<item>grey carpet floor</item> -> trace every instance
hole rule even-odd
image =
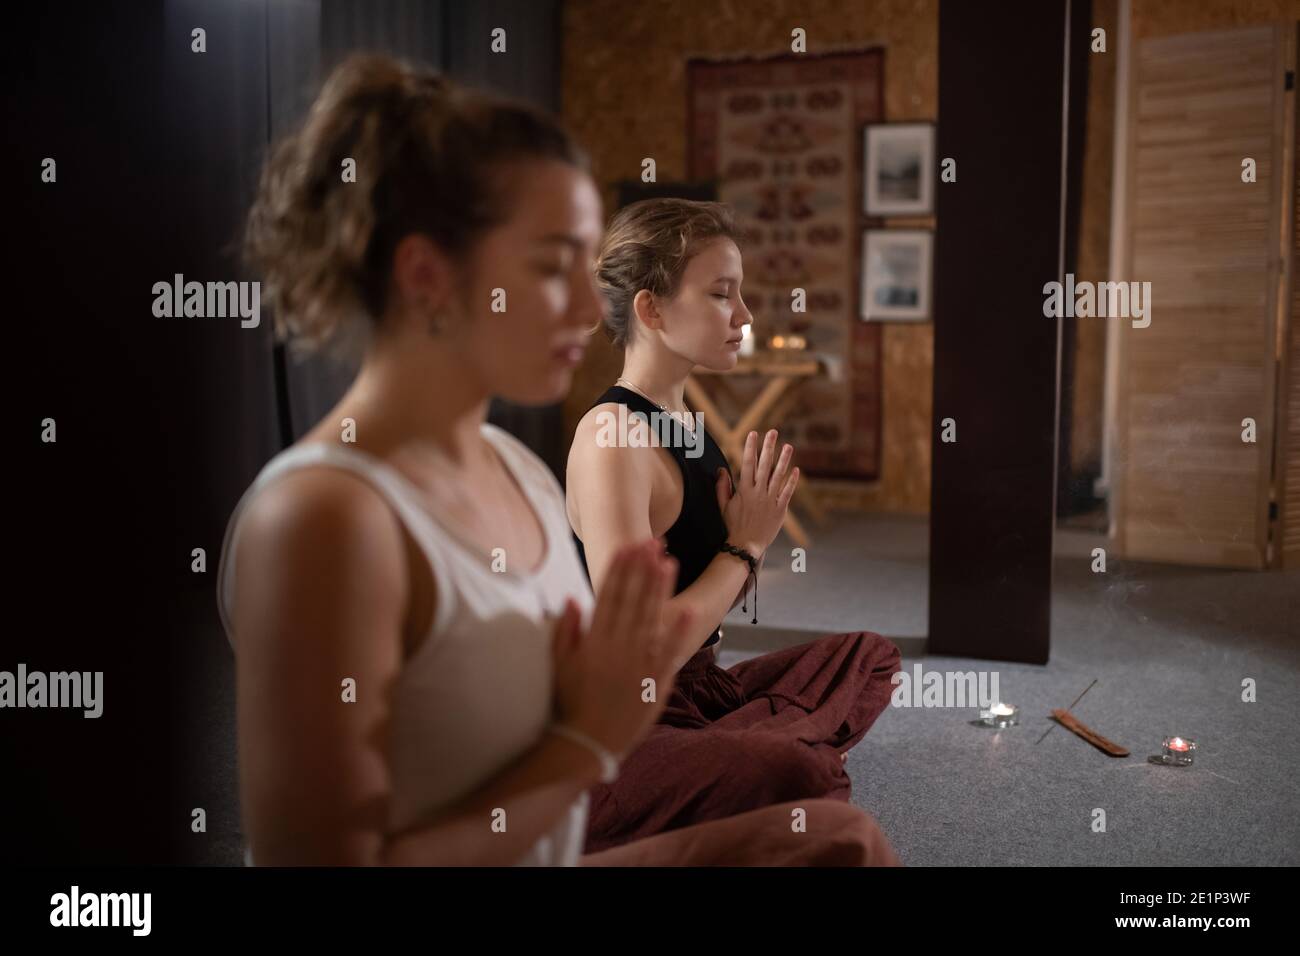
[[[1021,707],[1022,724],[999,732],[971,725],[974,709],[889,707],[848,758],[854,802],[872,812],[907,865],[1300,865],[1300,573],[1211,570],[1109,560],[1107,574],[1092,574],[1087,556],[1096,539],[1077,531],[1059,535],[1054,571],[1051,661],[1045,667],[927,656],[923,652],[928,527],[922,518],[841,518],[815,539],[804,575],[769,560],[760,581],[762,629],[735,611],[728,620],[722,662],[725,666],[767,648],[829,632],[871,630],[898,639],[908,672],[918,661],[926,671],[997,671],[1002,698]],[[1058,725],[1041,741],[1051,708],[1066,707],[1096,678],[1097,682],[1073,711],[1079,719],[1133,752],[1129,758],[1110,758]],[[1198,752],[1192,768],[1156,767],[1145,758],[1160,751],[1162,737],[1176,734],[1197,739]],[[1256,682],[1256,702],[1241,700],[1246,677]],[[1095,831],[1096,810],[1105,811],[1105,831]]]

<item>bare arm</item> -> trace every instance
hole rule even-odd
[[[581,423],[571,448],[567,474],[568,493],[580,517],[581,535],[593,588],[599,593],[611,556],[621,547],[651,537],[650,508],[656,449],[648,447],[601,447],[597,442],[593,418]],[[694,625],[677,646],[673,657],[678,668],[695,653],[738,600],[750,571],[741,559],[720,552],[695,582],[666,603],[673,611],[690,610]]]
[[[392,716],[390,693],[400,669],[408,593],[405,548],[397,520],[375,492],[358,479],[335,473],[306,472],[288,476],[255,498],[242,524],[238,541],[234,628],[236,634],[241,798],[255,861],[268,865],[417,863],[422,865],[509,864],[521,858],[599,776],[596,758],[567,740],[548,735],[509,769],[420,828],[387,839],[383,829],[392,786],[384,744]],[[507,831],[492,832],[492,809],[507,810]],[[343,702],[343,679],[355,680],[355,702]]]

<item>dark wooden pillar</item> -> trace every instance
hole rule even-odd
[[[1044,284],[1059,277],[1062,246],[1062,135],[1068,0],[1014,0],[993,5],[944,0],[940,7],[937,154],[957,160],[957,182],[938,183],[935,263],[934,396],[929,643],[930,653],[1041,663],[1049,658],[1060,322],[1043,316]],[[943,442],[946,419],[954,420],[956,442]]]

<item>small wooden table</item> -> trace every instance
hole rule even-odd
[[[738,475],[742,463],[745,438],[750,431],[757,431],[761,440],[764,430],[778,425],[793,399],[796,387],[805,381],[825,373],[821,362],[802,353],[773,355],[769,352],[740,357],[735,367],[725,373],[699,368],[685,382],[685,391],[693,407],[705,416],[706,425]],[[767,378],[766,383],[732,426],[699,379],[706,377],[715,383],[737,409],[742,403],[727,379],[731,376],[755,376]],[[809,487],[806,476],[802,475],[794,496],[819,524],[824,518],[824,511]],[[787,509],[784,528],[798,546],[806,548],[810,543],[810,537],[792,510]]]

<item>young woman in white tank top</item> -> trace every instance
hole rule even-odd
[[[247,226],[245,249],[282,334],[304,344],[357,340],[365,344],[360,373],[344,397],[313,429],[266,466],[233,511],[223,551],[218,600],[237,661],[240,791],[250,860],[263,864],[572,864],[580,861],[588,788],[615,775],[619,759],[644,737],[661,710],[678,665],[695,649],[689,616],[664,618],[676,566],[654,539],[620,552],[594,601],[569,535],[562,490],[545,465],[516,439],[485,421],[491,395],[530,405],[560,401],[602,309],[591,267],[603,227],[600,201],[581,152],[553,120],[525,106],[454,87],[434,73],[383,57],[357,55],[331,75],[301,130],[281,143],[268,162]],[[875,835],[849,807],[805,800],[806,828],[792,840],[791,809],[686,829],[583,860],[590,863],[869,862]],[[355,183],[340,176],[347,159],[355,161]]]

